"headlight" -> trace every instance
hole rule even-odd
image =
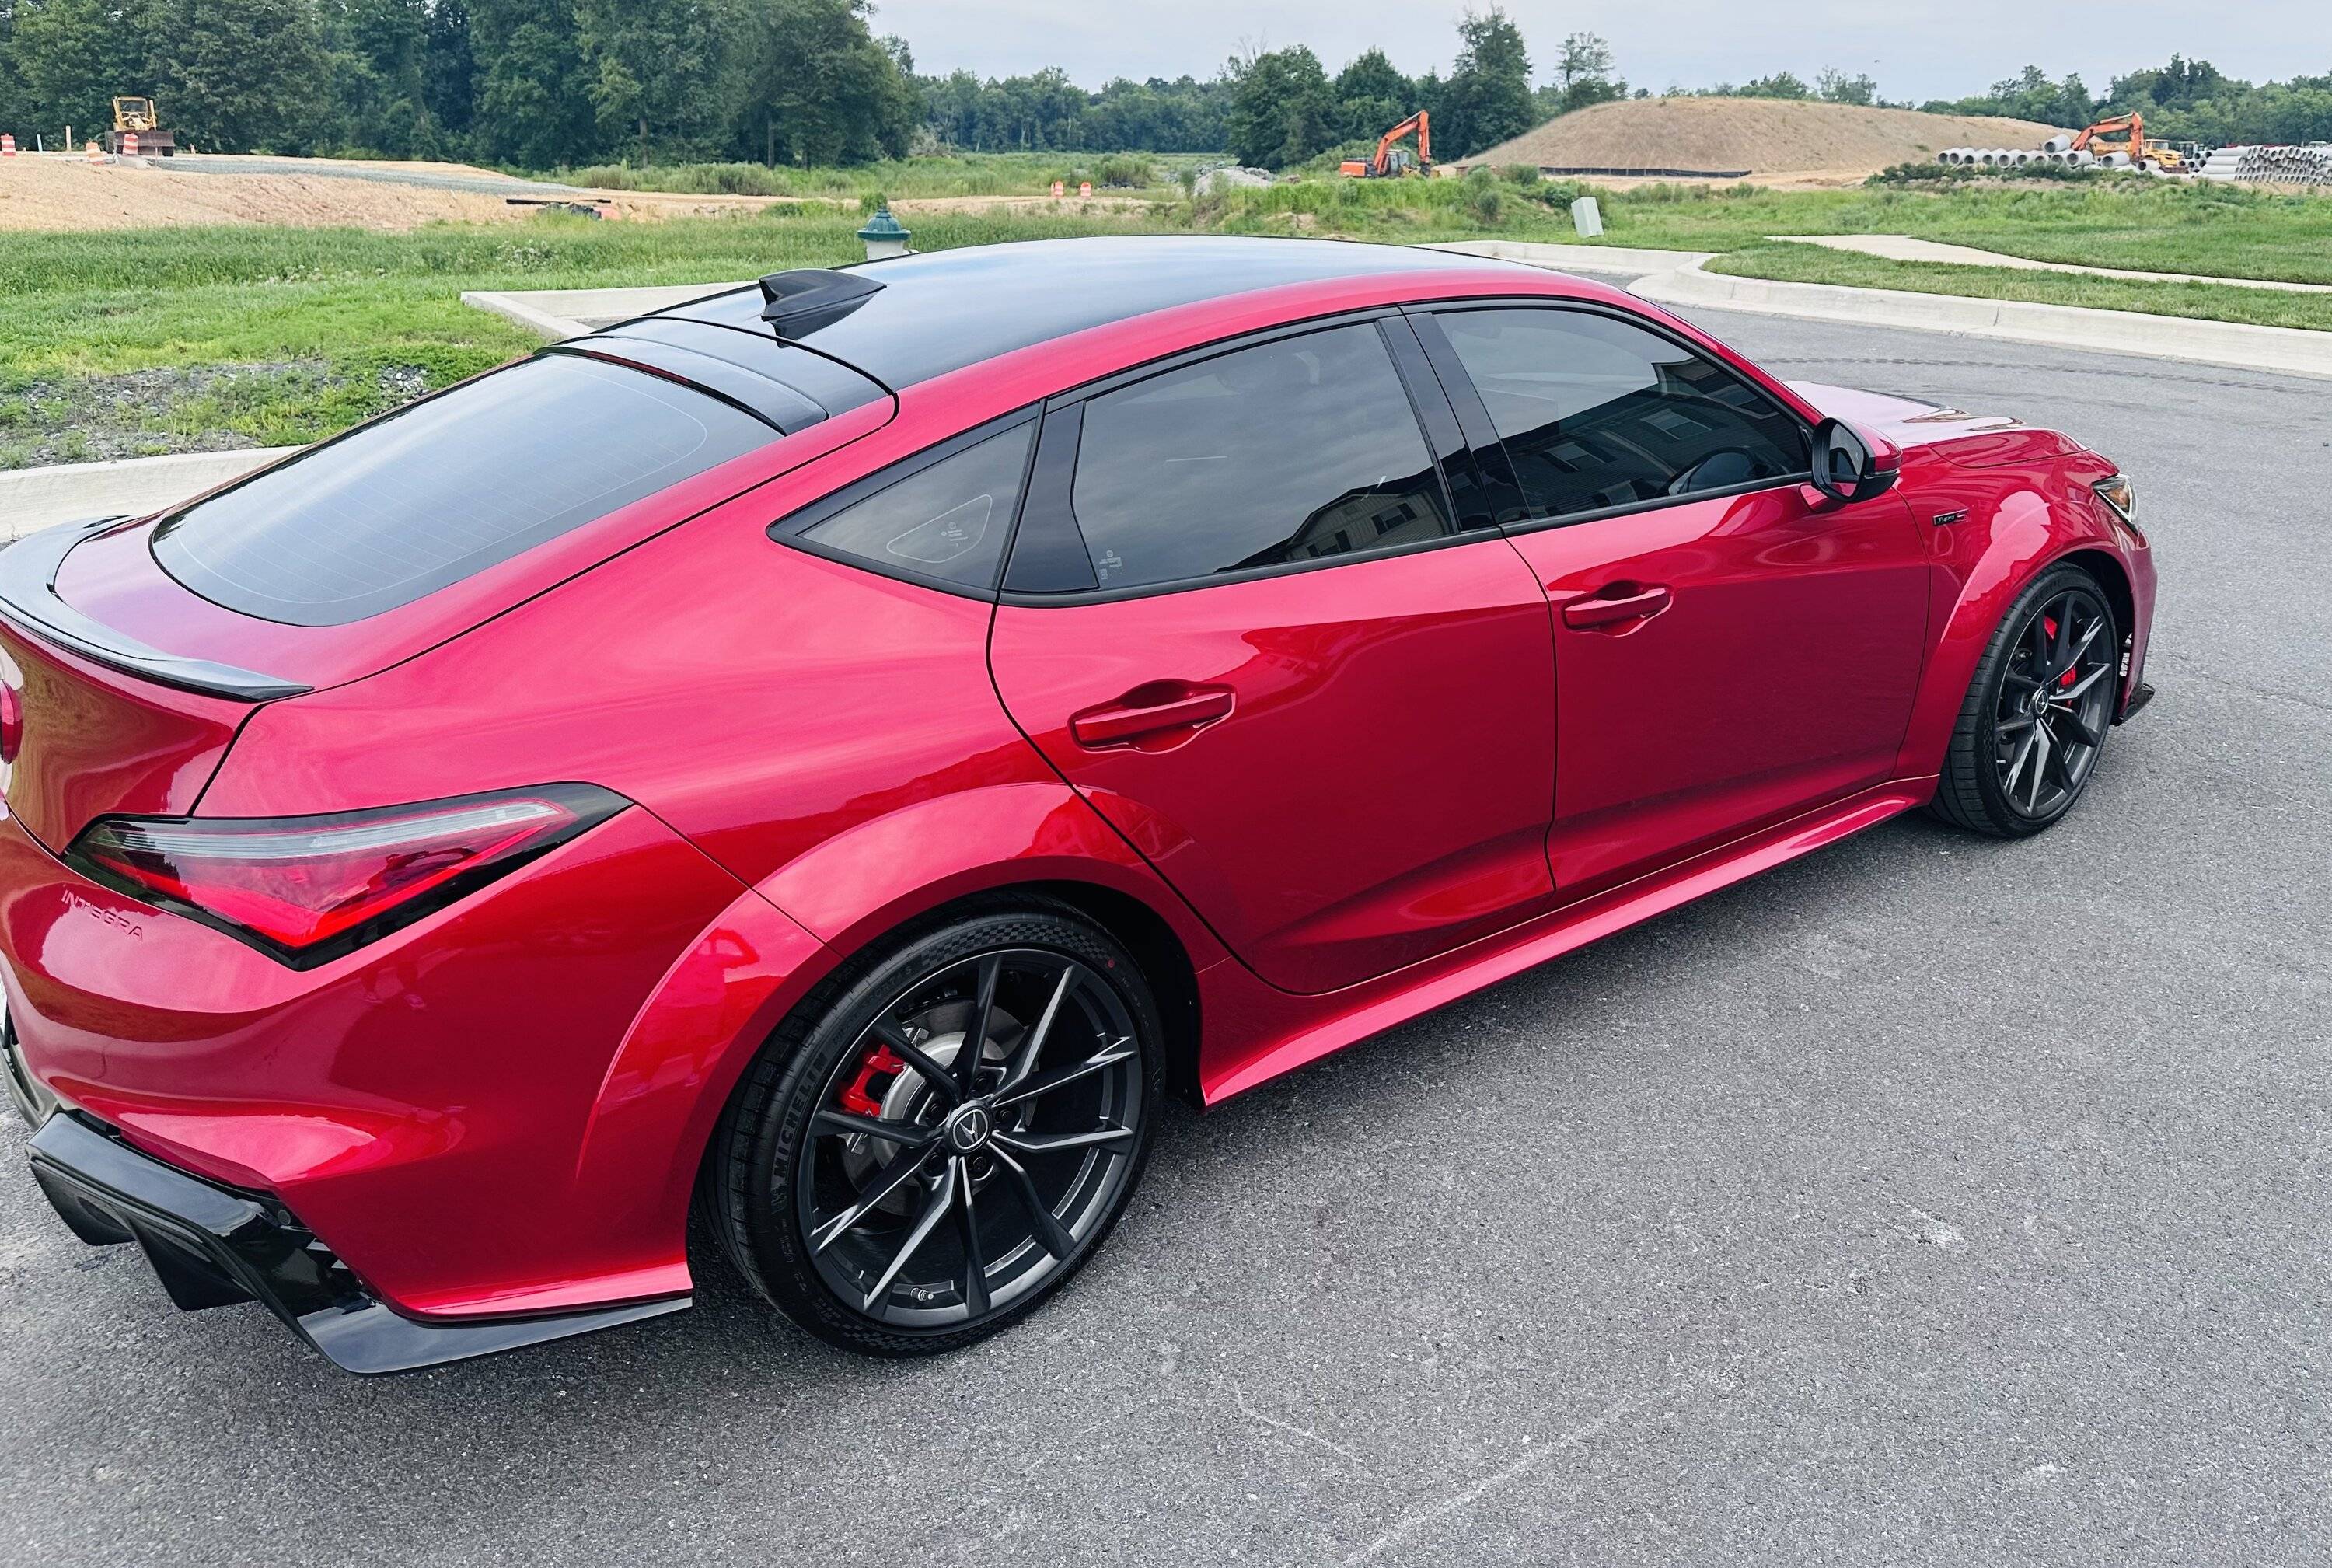
[[[2125,475],[2117,473],[2096,483],[2093,488],[2124,521],[2135,526],[2135,492],[2130,480]]]

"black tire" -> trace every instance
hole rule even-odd
[[[1065,905],[1029,899],[973,907],[941,924],[903,932],[831,976],[771,1037],[741,1082],[715,1134],[707,1181],[710,1217],[727,1253],[750,1282],[794,1323],[830,1344],[882,1356],[916,1356],[961,1348],[1016,1323],[1068,1281],[1113,1229],[1141,1179],[1165,1083],[1163,1032],[1151,990],[1133,958],[1114,940]],[[969,1086],[959,1081],[984,990],[989,1009]],[[888,1137],[848,1131],[870,1123],[894,1130]]]
[[[2025,837],[2045,830],[2066,816],[2085,789],[2109,733],[2119,693],[2120,634],[2109,598],[2093,576],[2077,566],[2060,565],[2044,572],[2024,589],[2003,617],[1971,680],[1929,811],[1943,820],[1972,832],[2002,838]]]

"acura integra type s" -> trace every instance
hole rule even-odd
[[[2117,465],[2061,435],[1896,397],[1781,382],[1680,320],[1594,282],[1437,251],[1297,241],[1127,237],[999,245],[773,276],[544,349],[163,514],[53,528],[0,553],[0,924],[7,1074],[39,1185],[83,1240],[139,1246],[179,1307],[260,1300],[342,1368],[392,1372],[636,1321],[688,1305],[692,1213],[748,1279],[809,1334],[884,1355],[961,1347],[1030,1312],[1102,1245],[1140,1180],[1166,1095],[1209,1104],[1615,930],[1918,807],[1977,834],[2033,836],[2073,807],[2142,683],[2155,573]]]

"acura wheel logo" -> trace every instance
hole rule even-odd
[[[978,1105],[963,1107],[950,1122],[947,1128],[947,1137],[951,1147],[960,1152],[969,1153],[981,1147],[988,1140],[990,1131],[990,1117],[987,1108]]]

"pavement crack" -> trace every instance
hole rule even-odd
[[[1374,1559],[1441,1520],[1470,1507],[1485,1496],[1509,1485],[1564,1452],[1581,1448],[1610,1428],[1636,1404],[1639,1397],[1631,1394],[1619,1399],[1592,1420],[1568,1429],[1543,1446],[1537,1446],[1512,1464],[1405,1516],[1343,1560],[1345,1568]]]
[[[1253,1408],[1246,1401],[1241,1385],[1235,1380],[1228,1380],[1236,1407],[1241,1414],[1273,1429],[1314,1444],[1366,1468],[1365,1463],[1359,1455],[1311,1429],[1281,1420]]]

